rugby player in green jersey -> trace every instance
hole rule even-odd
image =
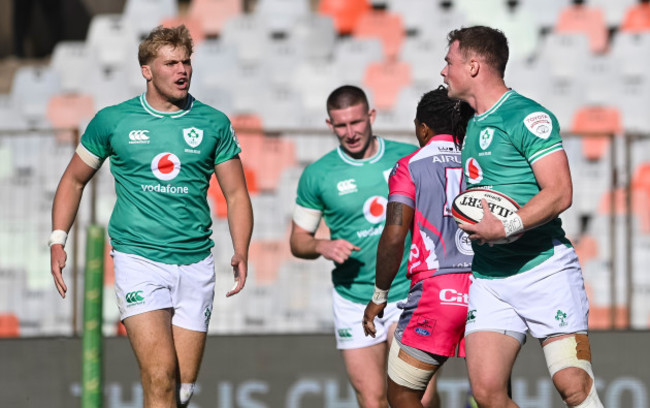
[[[414,145],[390,141],[373,135],[372,126],[377,112],[370,108],[364,91],[358,87],[346,85],[333,90],[327,101],[328,118],[326,123],[338,139],[340,145],[306,168],[300,178],[290,240],[292,253],[299,258],[314,259],[321,256],[334,262],[332,274],[334,319],[337,347],[341,352],[350,381],[356,392],[361,407],[387,407],[386,372],[387,351],[400,314],[397,303],[406,299],[410,283],[406,277],[406,266],[410,245],[410,237],[404,244],[404,256],[401,261],[401,272],[393,282],[384,315],[374,321],[378,331],[375,338],[365,337],[361,324],[364,308],[374,293],[376,255],[377,247],[384,225],[388,191],[388,175],[398,159],[417,150]],[[330,230],[330,239],[318,239],[314,236],[322,217]]]
[[[540,341],[554,385],[567,405],[576,408],[598,408],[603,406],[597,395],[592,367],[589,340],[587,335],[589,307],[580,266],[575,252],[565,235],[558,216],[572,204],[572,180],[557,121],[554,115],[538,103],[523,96],[505,86],[504,76],[509,54],[507,38],[499,31],[482,25],[451,31],[448,36],[449,48],[441,74],[449,89],[449,96],[467,101],[477,113],[469,122],[462,150],[462,161],[467,188],[493,189],[509,196],[522,207],[502,222],[490,212],[487,202],[483,200],[484,216],[478,224],[460,224],[472,241],[475,255],[472,266],[474,280],[470,288],[465,335],[466,359],[472,391],[480,407],[517,407],[507,393],[507,385],[516,357],[529,333]],[[507,244],[495,244],[500,240],[523,233],[520,238]]]
[[[65,241],[78,209],[83,189],[106,159],[110,159],[117,197],[108,229],[115,269],[115,288],[120,314],[139,365],[146,408],[170,408],[187,405],[192,394],[202,358],[214,298],[215,274],[212,254],[211,219],[206,192],[214,172],[226,199],[229,227],[234,250],[231,262],[236,283],[227,296],[237,294],[243,289],[247,275],[248,254],[253,225],[252,207],[239,157],[240,149],[230,122],[223,113],[194,99],[189,93],[192,74],[191,57],[193,46],[188,29],[184,25],[173,28],[157,27],[140,43],[138,57],[147,86],[144,94],[98,112],[86,129],[79,145],[59,184],[54,200],[52,214],[53,231],[50,238],[51,270],[57,289],[63,298],[68,290],[61,273],[66,264]]]

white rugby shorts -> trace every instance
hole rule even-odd
[[[131,316],[151,311],[163,309],[173,309],[172,324],[186,329],[202,332],[207,332],[213,306],[215,283],[214,261],[212,255],[197,263],[186,265],[174,265],[157,262],[142,257],[113,250],[111,255],[114,261],[115,279],[115,290],[121,321]]]
[[[466,322],[465,335],[478,331],[514,332],[525,334],[529,332],[535,338],[542,339],[550,336],[587,331],[589,307],[581,269],[574,249],[556,241],[554,247],[554,256],[528,271],[505,278],[493,279],[474,278],[469,293],[468,317]]]
[[[397,306],[397,302],[388,303],[384,310],[384,314],[382,318],[375,318],[376,335],[374,338],[370,336],[365,336],[362,324],[364,312],[367,305],[353,302],[344,298],[333,289],[333,302],[334,320],[337,349],[352,349],[368,347],[387,341],[387,332],[390,326],[397,323],[400,317],[401,311]]]

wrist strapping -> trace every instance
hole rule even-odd
[[[61,230],[54,230],[50,235],[48,242],[48,246],[51,247],[52,245],[59,244],[65,247],[66,240],[68,235],[65,231]]]
[[[512,213],[504,219],[502,221],[504,227],[506,238],[519,234],[524,231],[524,227],[523,222],[520,216],[516,213]]]
[[[389,290],[385,290],[378,288],[375,284],[375,289],[372,298],[372,302],[379,305],[380,304],[387,303],[388,295]]]

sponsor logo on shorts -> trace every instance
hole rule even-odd
[[[423,336],[428,336],[431,334],[428,330],[421,328],[418,327],[413,330],[417,333],[416,334]]]
[[[566,322],[567,316],[567,314],[562,311],[558,309],[555,316],[555,320],[559,321],[559,326],[562,327],[567,326],[568,323]]]
[[[467,307],[468,303],[468,294],[459,292],[454,289],[442,289],[439,293],[439,299],[442,305],[449,305]]]
[[[473,310],[468,310],[466,321],[466,324],[473,323],[474,323],[476,319],[476,315],[477,311],[476,309],[471,309]]]
[[[340,340],[352,340],[352,329],[350,328],[342,328],[337,330],[337,334]]]
[[[125,299],[127,303],[127,307],[143,304],[145,303],[145,299],[143,293],[143,291],[139,290],[141,291],[133,291],[126,294]]]
[[[204,312],[205,323],[206,329],[209,325],[209,324],[211,316],[212,313],[210,308],[208,307],[207,306]]]
[[[339,196],[356,192],[358,191],[355,179],[351,178],[351,179],[342,180],[337,183],[337,188]]]
[[[433,328],[432,323],[432,319],[430,319],[426,317],[419,317],[417,321],[416,326],[413,331],[418,335],[423,336],[430,336],[432,332]]]

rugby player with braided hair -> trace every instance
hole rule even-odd
[[[445,87],[441,86],[424,94],[417,106],[415,121],[415,133],[421,149],[400,159],[393,169],[389,179],[389,192],[386,224],[381,236],[377,252],[376,283],[374,296],[366,307],[362,323],[366,335],[376,336],[375,317],[382,316],[387,304],[387,295],[393,280],[398,274],[407,235],[411,231],[412,237],[407,272],[411,285],[407,300],[401,305],[402,311],[390,350],[388,362],[388,398],[392,407],[422,407],[421,399],[430,380],[449,357],[465,355],[463,341],[473,252],[466,234],[459,229],[451,214],[451,203],[463,187],[460,147],[464,138],[466,124],[475,111],[466,103],[449,98]]]

